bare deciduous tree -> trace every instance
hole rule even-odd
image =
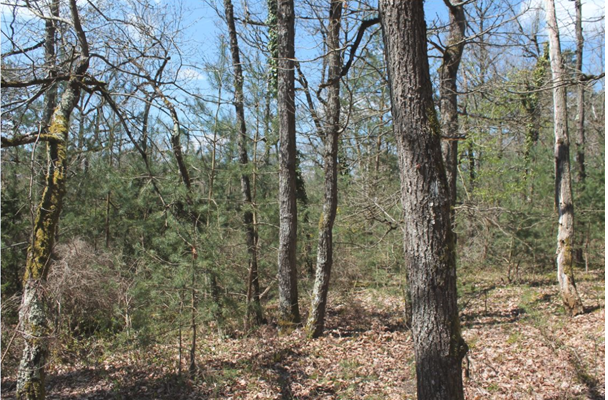
[[[260,324],[264,321],[260,300],[260,288],[258,276],[258,263],[257,248],[258,236],[254,226],[252,194],[249,174],[242,171],[241,176],[241,190],[242,198],[245,208],[243,212],[243,221],[245,226],[247,247],[249,256],[249,261],[247,289],[247,323],[252,322],[255,326]],[[237,123],[239,131],[238,147],[239,159],[242,168],[246,169],[249,164],[247,145],[248,140],[245,116],[243,87],[244,81],[240,57],[240,53],[234,15],[232,0],[224,0],[225,15],[229,33],[235,91],[234,105],[237,117]]]
[[[426,28],[422,1],[398,1],[380,0],[380,18],[383,30],[392,104],[393,128],[397,143],[401,184],[401,197],[405,215],[404,232],[405,259],[412,307],[412,330],[415,350],[418,399],[464,399],[461,362],[468,349],[461,335],[457,304],[455,246],[451,225],[449,191],[442,159],[440,138],[441,130],[433,102],[426,43]]]
[[[280,142],[279,157],[279,209],[280,217],[278,263],[279,306],[282,324],[292,325],[300,322],[297,281],[296,260],[297,230],[296,179],[296,146],[295,101],[295,49],[294,45],[295,31],[295,16],[293,0],[280,0],[277,7],[278,100],[279,138]]]
[[[328,69],[329,80],[328,96],[325,106],[325,123],[321,132],[324,143],[323,151],[324,167],[324,200],[319,225],[319,234],[317,252],[317,261],[311,308],[307,324],[307,329],[309,337],[317,337],[323,334],[325,319],[325,315],[333,257],[333,229],[338,201],[338,186],[337,182],[338,168],[338,149],[340,130],[340,81],[339,77],[342,69],[342,61],[339,36],[341,25],[343,2],[339,0],[332,0],[330,4],[329,23],[327,35]]]
[[[563,63],[554,0],[545,0],[550,49],[550,58],[553,83],[554,117],[554,123],[555,145],[554,149],[555,165],[555,204],[558,214],[557,255],[556,259],[558,280],[562,299],[567,311],[573,316],[584,312],[583,305],[576,288],[573,272],[574,260],[574,206],[572,200],[571,173],[570,168],[570,152],[568,126],[566,88],[567,78]]]

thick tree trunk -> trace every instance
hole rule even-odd
[[[452,224],[454,221],[454,208],[456,204],[456,190],[458,159],[458,133],[459,129],[457,101],[457,75],[465,44],[464,37],[466,26],[466,20],[463,5],[452,5],[451,0],[444,0],[449,7],[450,21],[449,36],[447,46],[443,53],[442,63],[439,69],[440,81],[440,104],[443,142],[442,146],[450,199]]]
[[[296,182],[296,143],[295,120],[295,87],[294,60],[295,54],[294,45],[295,23],[294,4],[293,0],[282,0],[278,2],[277,13],[278,77],[278,99],[279,133],[280,146],[279,151],[279,208],[280,218],[278,264],[278,273],[280,326],[300,323],[298,299],[296,262],[297,227]]]
[[[550,48],[550,57],[553,82],[555,146],[554,150],[555,164],[555,204],[558,210],[559,219],[557,241],[557,255],[556,259],[558,280],[562,298],[567,311],[574,316],[583,312],[583,305],[576,288],[573,271],[574,219],[574,209],[572,199],[567,109],[567,102],[565,82],[567,78],[563,65],[554,1],[545,0]]]
[[[44,287],[48,273],[58,224],[66,188],[67,148],[70,115],[80,95],[80,82],[75,78],[70,81],[52,118],[49,127],[49,133],[55,137],[54,141],[46,145],[49,161],[44,191],[36,215],[32,240],[27,257],[25,273],[23,282],[24,288],[19,316],[25,342],[25,346],[19,369],[17,389],[19,399],[44,399],[44,368],[47,352],[47,342],[50,331],[46,318]]]
[[[340,128],[340,82],[339,75],[341,71],[342,61],[339,39],[343,2],[339,0],[332,0],[330,6],[330,18],[327,39],[329,59],[329,81],[332,82],[328,89],[328,97],[325,116],[326,120],[324,136],[324,202],[319,224],[319,233],[317,253],[317,261],[311,308],[307,324],[308,336],[314,338],[323,335],[327,298],[333,260],[333,243],[332,232],[337,209],[338,195],[337,179],[338,165],[337,159]]]
[[[426,28],[422,1],[403,1],[381,0],[379,4],[391,93],[393,124],[398,149],[403,207],[405,216],[404,231],[405,256],[412,304],[412,329],[416,361],[418,400],[464,399],[461,361],[467,351],[467,345],[461,337],[457,303],[454,237],[451,228],[449,191],[442,159],[440,137],[441,133],[433,102],[426,43]]]
[[[45,302],[44,287],[49,270],[56,232],[63,203],[63,199],[66,189],[67,145],[71,113],[80,99],[81,82],[89,64],[88,49],[85,34],[81,27],[75,0],[70,0],[70,8],[75,30],[79,40],[81,53],[72,77],[69,81],[59,103],[52,114],[48,128],[48,134],[54,139],[47,143],[47,152],[49,161],[42,198],[36,213],[30,248],[29,246],[23,283],[24,288],[19,318],[24,340],[24,348],[18,371],[16,392],[18,399],[39,400],[45,398],[45,367],[48,350],[48,338],[51,332],[47,319]],[[47,30],[47,40],[51,37]],[[50,11],[56,13],[57,8]]]
[[[577,40],[576,55],[576,70],[579,80],[576,97],[577,105],[576,128],[576,150],[577,182],[584,184],[586,176],[585,165],[585,134],[584,125],[585,117],[584,94],[584,83],[580,80],[582,77],[583,50],[584,40],[582,26],[582,0],[575,0],[576,17],[575,22],[575,27]]]
[[[262,310],[260,300],[260,289],[258,275],[257,248],[257,233],[254,228],[252,211],[253,205],[251,191],[250,178],[247,173],[241,172],[241,186],[242,200],[246,208],[243,214],[243,220],[246,232],[246,240],[249,257],[249,269],[247,287],[247,321],[257,325],[263,322]],[[247,136],[244,107],[243,78],[237,34],[234,17],[233,5],[231,0],[224,0],[224,5],[230,40],[230,49],[233,66],[235,93],[234,103],[239,131],[238,149],[239,153],[239,161],[243,169],[248,167]]]

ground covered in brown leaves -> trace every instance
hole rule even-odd
[[[181,375],[176,369],[178,357],[175,346],[156,346],[125,351],[111,351],[96,342],[88,343],[88,359],[65,364],[57,356],[49,367],[47,399],[387,399],[415,399],[415,372],[411,335],[404,325],[401,298],[377,289],[359,289],[332,296],[325,338],[306,340],[300,329],[281,336],[272,325],[266,325],[247,337],[221,338],[211,334],[201,337],[198,352],[198,371],[191,379],[185,360]],[[604,352],[605,324],[603,275],[588,274],[578,285],[588,312],[572,319],[565,315],[559,301],[556,285],[547,278],[519,285],[483,283],[477,277],[473,283],[463,282],[461,299],[463,334],[471,348],[464,366],[466,399],[603,399],[605,378]],[[14,398],[15,379],[11,375],[2,377],[2,398]]]

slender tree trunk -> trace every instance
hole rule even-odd
[[[216,169],[217,148],[219,124],[219,115],[221,108],[221,101],[218,100],[214,118],[213,135],[211,154],[211,167],[209,173],[208,194],[207,198],[208,202],[208,206],[206,220],[206,226],[210,227],[211,211],[211,204],[216,202],[213,200],[214,194],[214,189]],[[218,99],[222,99],[222,80],[220,79],[218,83]],[[218,227],[219,225],[219,218],[218,220]]]
[[[330,17],[327,38],[329,61],[329,81],[332,82],[328,89],[328,97],[326,105],[326,119],[324,137],[324,201],[319,224],[319,234],[317,252],[317,261],[311,308],[307,324],[308,337],[317,338],[323,334],[328,291],[333,260],[333,228],[338,200],[338,187],[337,182],[338,164],[337,159],[340,129],[340,81],[338,77],[341,71],[342,61],[339,37],[343,4],[343,0],[332,0],[330,4]]]
[[[45,59],[46,67],[49,68],[49,78],[53,79],[57,76],[56,63],[57,63],[55,46],[56,42],[56,22],[48,18],[45,23],[45,42],[44,46],[45,52]],[[42,118],[42,128],[47,129],[57,105],[58,88],[56,83],[52,83],[48,90],[45,93],[45,101],[44,112]],[[59,17],[59,0],[53,0],[50,4],[50,12],[52,16]]]
[[[528,121],[526,125],[524,148],[524,166],[525,164],[524,178],[528,184],[526,196],[526,201],[531,202],[534,192],[534,180],[529,180],[533,163],[532,155],[532,151],[539,139],[541,124],[540,90],[545,85],[547,69],[549,66],[549,49],[546,44],[542,54],[539,54],[536,65],[532,73],[532,80],[526,84],[527,93],[522,96],[522,104],[525,110]]]
[[[281,325],[288,325],[300,323],[297,284],[296,256],[297,236],[296,174],[296,143],[295,120],[295,85],[294,62],[295,56],[294,45],[295,23],[294,4],[293,0],[280,0],[277,6],[278,90],[279,138],[280,142],[279,155],[279,209],[280,217],[278,265],[279,307],[281,318]]]
[[[576,70],[579,80],[577,87],[576,99],[577,103],[576,130],[576,151],[577,181],[584,185],[586,176],[585,165],[585,133],[584,126],[585,118],[584,95],[584,84],[581,80],[582,77],[583,51],[584,40],[582,26],[582,0],[575,0],[576,17],[575,22],[575,26],[577,42],[576,53]]]
[[[553,82],[555,147],[554,151],[555,163],[555,204],[558,210],[559,219],[557,241],[557,255],[556,260],[558,278],[562,299],[567,310],[572,316],[583,313],[583,305],[576,288],[573,271],[574,219],[574,208],[572,200],[568,128],[566,88],[565,83],[567,79],[563,64],[554,0],[545,0],[550,48],[550,57]]]
[[[405,216],[404,233],[405,261],[412,305],[412,329],[416,362],[418,400],[430,400],[463,399],[462,360],[468,349],[461,335],[457,303],[454,237],[451,228],[449,191],[442,159],[440,137],[441,133],[433,102],[426,43],[426,28],[422,1],[404,1],[380,0],[379,6],[385,46],[385,52],[391,92],[393,127],[397,143],[401,180],[402,202]]]
[[[173,127],[170,141],[174,156],[176,160],[181,178],[189,194],[191,190],[191,180],[188,169],[185,162],[181,146],[181,124],[180,124],[177,112],[174,106],[164,94],[160,88],[153,82],[155,93],[162,99],[170,114],[173,122]]]
[[[68,82],[60,102],[55,108],[48,126],[48,133],[53,139],[47,143],[48,164],[45,185],[35,219],[31,242],[27,255],[25,272],[23,280],[23,292],[19,318],[24,340],[24,348],[18,372],[16,393],[18,399],[39,400],[45,398],[45,366],[48,353],[48,338],[51,332],[47,319],[44,288],[50,265],[50,260],[54,245],[56,232],[63,203],[63,199],[66,189],[67,150],[71,114],[79,100],[82,80],[89,63],[87,41],[81,26],[75,0],[70,0],[70,8],[73,22],[80,45],[81,52],[71,79]],[[58,12],[57,2],[53,2],[51,13],[56,16]],[[55,35],[47,32],[47,39],[55,41]]]
[[[191,378],[194,378],[197,369],[196,360],[197,332],[197,328],[196,319],[197,311],[198,303],[197,305],[196,286],[196,273],[195,268],[197,256],[197,251],[193,246],[192,250],[192,254],[191,289],[191,323],[192,339],[190,351],[190,360],[189,371]]]
[[[585,117],[584,96],[585,86],[582,80],[583,76],[582,68],[583,62],[583,52],[584,40],[582,26],[582,4],[581,0],[575,0],[575,7],[576,13],[575,22],[575,28],[577,41],[576,54],[576,67],[577,77],[579,81],[576,88],[576,101],[577,105],[576,124],[576,151],[575,158],[577,174],[576,175],[576,180],[580,185],[579,191],[584,191],[585,187],[586,172],[585,167],[585,131],[584,127],[585,121]],[[581,238],[581,243],[576,245],[575,258],[577,262],[584,262],[583,252],[583,238]],[[584,230],[584,223],[581,229]]]
[[[243,220],[245,227],[247,248],[249,256],[249,269],[247,287],[247,321],[257,325],[263,322],[258,274],[257,250],[256,246],[257,240],[257,233],[254,228],[253,221],[253,207],[249,174],[242,171],[241,176],[241,188],[242,198],[245,208],[243,215]],[[243,78],[237,34],[234,17],[233,5],[231,0],[224,0],[225,11],[229,34],[234,77],[235,97],[234,103],[239,131],[238,149],[240,166],[245,170],[249,164],[247,148],[247,136],[244,107]]]
[[[469,174],[470,190],[472,193],[475,187],[476,178],[475,163],[475,154],[473,141],[469,141],[467,145],[467,153],[469,168]]]
[[[451,0],[444,0],[449,10],[450,17],[449,34],[447,46],[443,53],[442,63],[439,69],[440,81],[440,104],[443,142],[442,147],[446,171],[450,200],[452,224],[454,224],[456,197],[457,170],[458,164],[458,133],[459,129],[457,95],[457,75],[465,44],[464,37],[466,26],[466,21],[463,4],[452,5]]]
[[[111,191],[108,191],[106,197],[105,227],[104,232],[105,230],[105,248],[107,249],[109,248],[110,236],[110,217],[111,195]]]
[[[184,301],[183,294],[183,290],[179,290],[180,303],[178,325],[178,376],[181,376],[182,362],[183,355],[182,354],[183,348],[182,321]]]

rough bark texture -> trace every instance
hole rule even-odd
[[[51,332],[47,319],[44,288],[49,270],[51,256],[66,188],[67,148],[70,116],[80,97],[81,81],[88,67],[88,48],[78,17],[75,0],[71,0],[72,19],[80,41],[81,57],[71,79],[69,80],[60,102],[53,112],[48,128],[49,134],[55,139],[47,143],[48,166],[42,198],[36,213],[31,242],[27,255],[25,272],[23,280],[23,292],[19,318],[24,340],[24,348],[19,367],[16,392],[18,399],[39,400],[45,398],[45,376],[44,369],[48,352],[48,338]]]
[[[554,1],[545,0],[550,48],[550,58],[553,81],[554,117],[555,149],[554,147],[555,167],[555,204],[558,210],[559,219],[558,227],[556,259],[558,279],[562,298],[566,309],[572,316],[583,312],[583,305],[576,288],[573,272],[574,216],[574,209],[572,199],[569,143],[567,113],[567,98],[565,82],[567,78],[563,65]]]
[[[246,239],[249,257],[249,268],[247,289],[247,321],[257,325],[263,322],[262,308],[260,302],[260,289],[258,275],[257,250],[257,234],[253,222],[253,206],[249,173],[241,172],[241,186],[242,200],[246,208],[243,214],[243,220],[246,232]],[[239,153],[239,161],[243,169],[248,167],[247,136],[244,105],[243,82],[243,75],[240,58],[240,53],[234,16],[232,0],[225,0],[224,3],[226,19],[228,27],[230,43],[230,49],[232,60],[234,77],[235,95],[234,103],[239,131],[238,149]]]
[[[277,7],[278,97],[279,139],[279,209],[280,217],[278,266],[279,306],[281,325],[289,325],[299,323],[300,319],[298,300],[296,262],[297,228],[296,181],[296,143],[295,120],[295,86],[294,61],[295,53],[294,46],[295,24],[294,4],[293,0],[280,0]]]
[[[443,142],[442,147],[448,185],[450,202],[452,209],[452,222],[454,219],[454,207],[456,203],[456,191],[458,156],[458,139],[459,133],[457,98],[457,75],[465,44],[464,37],[466,26],[466,20],[463,5],[454,5],[448,0],[444,0],[448,6],[450,15],[449,34],[447,46],[443,53],[442,63],[439,69],[440,83],[440,104]]]
[[[579,79],[576,96],[577,105],[576,128],[576,149],[577,181],[584,184],[586,176],[585,165],[585,135],[584,124],[585,118],[584,95],[584,83],[579,80],[583,77],[582,69],[584,40],[582,26],[582,4],[581,0],[575,0],[575,8],[576,12],[575,27],[577,41],[576,54],[576,69]]]
[[[418,400],[463,399],[462,360],[467,351],[467,346],[461,336],[457,305],[454,237],[451,229],[449,192],[442,160],[440,137],[441,133],[433,102],[426,43],[426,28],[422,1],[405,1],[381,0],[379,4],[391,93],[393,126],[398,148],[404,221],[405,258],[412,305],[412,330],[415,350]]]
[[[328,89],[328,96],[325,115],[326,119],[324,134],[324,201],[319,223],[319,232],[317,254],[317,261],[311,308],[307,324],[308,336],[313,338],[321,336],[323,332],[329,285],[333,260],[333,241],[332,232],[337,209],[338,195],[337,180],[338,164],[337,159],[340,128],[340,76],[342,60],[339,39],[343,2],[339,0],[332,0],[330,6],[330,18],[327,39],[329,75],[328,79],[331,83]]]
[[[173,128],[171,138],[171,144],[174,156],[178,165],[180,176],[189,193],[191,190],[191,181],[188,169],[185,162],[181,146],[181,125],[176,111],[174,106],[162,92],[159,87],[155,85],[155,91],[162,99],[165,105],[169,110],[173,123]]]
[[[539,139],[541,124],[540,91],[543,87],[545,83],[547,71],[549,64],[549,56],[548,47],[545,46],[543,54],[539,54],[536,65],[532,73],[532,77],[530,81],[526,83],[526,89],[529,93],[522,95],[522,104],[525,110],[528,121],[526,127],[526,131],[524,149],[525,172],[524,179],[528,178],[531,172],[532,158],[532,149]],[[532,187],[526,198],[531,201]]]
[[[56,62],[56,52],[55,48],[56,36],[56,22],[50,19],[45,22],[45,42],[44,46],[45,52],[45,63],[49,71],[49,78],[53,79],[57,77]],[[47,129],[57,104],[57,100],[58,92],[57,83],[53,83],[45,93],[45,100],[44,113],[42,119],[42,126],[43,130]],[[53,0],[50,6],[50,14],[58,18],[59,14],[59,0]]]

